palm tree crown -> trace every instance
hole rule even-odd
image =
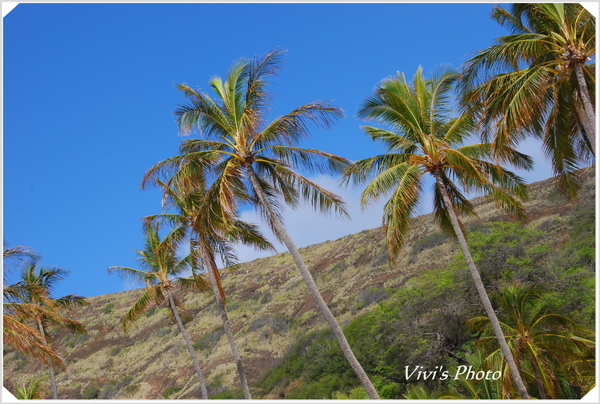
[[[179,107],[175,112],[181,133],[189,133],[197,126],[203,138],[185,140],[181,147],[182,154],[157,164],[146,174],[151,177],[158,171],[178,170],[180,176],[188,174],[192,167],[211,167],[214,181],[207,192],[207,198],[219,201],[225,219],[234,218],[238,203],[260,204],[244,171],[250,167],[256,172],[261,186],[281,219],[279,199],[293,207],[297,206],[301,199],[306,199],[316,208],[326,212],[331,209],[346,215],[342,199],[294,171],[299,168],[311,172],[339,172],[349,162],[344,158],[317,150],[296,147],[300,140],[309,136],[309,130],[312,125],[327,128],[344,115],[340,109],[321,101],[306,104],[270,122],[266,119],[268,93],[265,88],[267,77],[276,73],[282,60],[283,51],[273,51],[263,58],[239,61],[232,66],[225,82],[219,77],[213,78],[210,83],[218,98],[214,99],[183,84],[178,87],[189,98],[189,103]]]
[[[168,234],[161,240],[157,228],[148,225],[145,229],[146,236],[144,250],[137,250],[139,269],[117,266],[109,267],[108,272],[117,272],[120,276],[144,283],[146,287],[145,291],[129,310],[122,320],[123,329],[127,329],[130,324],[138,320],[153,300],[159,306],[167,300],[164,292],[176,285],[191,289],[200,285],[196,282],[187,278],[178,276],[189,270],[192,259],[189,255],[182,259],[178,258],[176,252],[185,235],[182,229],[176,229]]]
[[[524,210],[518,199],[526,197],[526,188],[521,178],[493,162],[492,145],[488,143],[464,144],[471,136],[476,127],[473,115],[467,112],[452,118],[450,93],[458,78],[457,74],[449,69],[442,69],[430,79],[425,79],[419,67],[411,85],[402,73],[383,81],[374,94],[365,100],[358,113],[359,117],[388,125],[389,130],[370,126],[362,127],[372,139],[383,143],[388,153],[357,161],[346,169],[343,181],[361,183],[374,176],[362,195],[361,202],[364,206],[369,200],[378,200],[391,193],[391,197],[385,205],[383,221],[386,231],[391,258],[400,250],[410,219],[423,195],[423,188],[426,174],[430,174],[443,184],[435,183],[433,190],[435,217],[443,231],[455,236],[448,212],[452,210],[469,215],[475,214],[473,206],[460,190],[492,194],[497,205],[520,219],[524,216]],[[531,159],[513,149],[506,149],[504,160],[520,168],[531,168]],[[442,189],[446,191],[451,201],[451,207],[443,204]]]
[[[482,108],[481,120],[493,142],[496,152],[501,153],[504,145],[513,146],[526,136],[532,134],[542,139],[545,153],[549,156],[563,189],[574,195],[579,184],[572,173],[582,161],[588,161],[595,148],[595,63],[589,63],[591,56],[595,54],[595,18],[579,4],[543,3],[518,3],[512,5],[510,12],[499,6],[494,7],[492,15],[498,22],[512,31],[510,35],[498,38],[493,46],[477,52],[464,66],[461,83],[465,95],[463,101],[470,108],[477,106]]]

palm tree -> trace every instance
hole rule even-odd
[[[509,284],[501,290],[501,300],[504,316],[501,325],[509,346],[523,373],[532,373],[541,399],[556,398],[574,398],[561,396],[561,384],[558,377],[564,376],[584,385],[586,376],[593,378],[594,368],[588,361],[594,354],[594,344],[592,332],[578,328],[573,320],[565,316],[549,311],[544,303],[542,293],[538,288],[529,285]],[[476,317],[468,320],[468,325],[475,331],[488,334],[489,330],[489,320],[484,317]],[[499,355],[495,339],[485,335],[478,339],[478,344],[491,351],[490,358]]]
[[[199,166],[211,169],[215,180],[207,191],[207,199],[218,200],[224,223],[233,222],[238,204],[251,203],[264,215],[274,234],[289,250],[301,274],[316,305],[333,331],[346,357],[372,399],[380,397],[352,351],[339,325],[328,307],[293,241],[287,232],[282,220],[281,201],[295,208],[302,199],[309,201],[314,208],[326,212],[332,210],[343,215],[347,215],[341,198],[294,171],[300,168],[312,172],[336,173],[341,171],[349,161],[335,155],[317,150],[295,147],[301,139],[309,136],[311,125],[327,128],[344,115],[340,109],[321,101],[312,102],[267,122],[268,96],[265,79],[279,69],[283,51],[272,51],[264,57],[239,61],[232,66],[225,82],[219,77],[213,78],[210,83],[218,98],[214,99],[185,85],[178,85],[188,98],[189,103],[178,108],[175,112],[181,132],[188,133],[197,126],[205,139],[189,139],[181,145],[181,155],[169,159],[154,167],[152,171],[162,168],[176,169],[193,160]]]
[[[179,229],[175,229],[169,233],[161,240],[157,229],[152,226],[145,226],[145,250],[137,250],[140,266],[144,269],[136,269],[127,267],[115,266],[107,268],[110,273],[115,272],[124,277],[128,277],[136,281],[144,282],[146,286],[145,292],[138,299],[123,318],[121,323],[125,331],[131,323],[137,321],[153,300],[158,307],[166,301],[171,310],[192,359],[200,385],[202,399],[208,399],[208,393],[203,373],[195,351],[178,312],[178,306],[182,306],[171,291],[175,285],[188,289],[193,288],[204,288],[203,281],[197,277],[191,279],[179,277],[174,279],[171,277],[179,275],[190,267],[193,257],[189,255],[180,260],[177,256],[177,249],[186,234]]]
[[[41,338],[38,331],[23,323],[20,319],[27,318],[31,318],[33,313],[43,310],[39,306],[15,301],[18,296],[18,292],[11,286],[4,286],[3,291],[3,340],[25,355],[29,355],[41,360],[49,366],[53,365],[64,368],[64,363],[57,352],[45,345]],[[4,276],[13,270],[12,265],[21,264],[25,258],[34,259],[38,259],[39,255],[34,250],[29,247],[18,246],[14,247],[8,247],[6,239],[3,240],[3,262]],[[51,314],[47,312],[46,315]]]
[[[32,356],[43,361],[46,365],[55,367],[64,368],[64,362],[58,353],[47,345],[37,330],[28,325],[24,324],[21,319],[26,318],[30,318],[35,315],[42,313],[47,316],[55,314],[46,310],[41,310],[36,305],[7,301],[7,292],[8,287],[4,287],[3,318],[3,341],[16,349],[25,355]]]
[[[155,177],[145,177],[142,187],[148,186],[151,178],[155,178],[155,183],[163,188],[165,197],[162,201],[173,207],[179,212],[174,214],[164,214],[148,216],[143,219],[146,226],[156,225],[161,226],[166,224],[184,231],[189,231],[190,246],[199,252],[195,255],[199,257],[202,265],[206,268],[211,284],[216,302],[216,306],[228,339],[244,395],[247,400],[252,398],[250,392],[241,356],[233,335],[225,305],[226,299],[221,282],[221,277],[215,261],[215,255],[213,251],[219,252],[224,261],[230,266],[234,261],[235,257],[230,247],[228,238],[238,240],[262,249],[269,249],[273,248],[252,225],[239,221],[232,222],[227,228],[221,225],[219,216],[205,217],[216,210],[205,207],[207,202],[211,202],[206,199],[202,176],[192,183],[185,178],[175,188],[176,178],[168,182],[173,188]]]
[[[88,304],[84,297],[74,294],[67,295],[56,299],[52,295],[56,283],[64,279],[69,272],[63,268],[53,267],[38,267],[38,262],[31,260],[25,267],[21,274],[20,280],[12,286],[13,292],[12,296],[15,301],[35,307],[26,318],[32,321],[38,329],[43,345],[50,347],[51,341],[47,329],[48,325],[52,323],[73,332],[82,333],[86,332],[85,326],[81,323],[58,314],[58,309],[69,309],[74,307]],[[57,389],[54,368],[50,364],[49,369],[52,394],[52,399],[57,399]],[[22,305],[19,314],[26,314]]]
[[[16,398],[22,400],[20,399],[27,400],[42,399],[42,388],[43,390],[42,382],[42,378],[39,376],[30,381],[27,385],[22,385],[16,388],[15,395]]]
[[[561,187],[573,196],[579,186],[573,174],[580,160],[587,161],[591,152],[595,154],[595,63],[587,63],[595,52],[595,18],[578,3],[518,3],[512,5],[510,12],[499,6],[494,7],[492,15],[501,25],[509,28],[513,33],[497,39],[493,46],[477,52],[464,66],[461,88],[465,94],[464,103],[470,107],[479,104],[482,109],[482,122],[492,132],[494,148],[500,153],[504,145],[513,146],[530,133],[543,139],[544,150],[550,157]]]
[[[524,217],[524,209],[517,199],[526,197],[526,188],[521,178],[493,163],[487,161],[492,158],[492,145],[484,143],[461,146],[475,128],[473,116],[468,112],[451,119],[450,93],[459,75],[449,69],[444,69],[427,81],[419,67],[411,86],[401,74],[383,81],[376,89],[373,95],[366,99],[358,113],[359,117],[388,125],[390,130],[367,126],[362,127],[373,140],[383,142],[389,153],[357,161],[346,169],[344,179],[346,183],[352,179],[357,183],[365,182],[370,175],[376,175],[361,195],[363,207],[369,200],[378,200],[385,195],[392,194],[385,206],[383,220],[388,248],[392,259],[400,249],[409,225],[409,220],[422,196],[422,188],[426,173],[434,178],[434,209],[435,217],[443,231],[457,238],[464,254],[478,293],[510,367],[511,374],[523,399],[528,396],[499,324],[479,273],[467,246],[464,228],[458,217],[458,213],[475,214],[473,207],[459,188],[457,181],[465,191],[476,191],[491,194],[497,206],[518,217]],[[503,153],[503,160],[522,168],[529,168],[532,160],[510,148]]]

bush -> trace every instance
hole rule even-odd
[[[109,314],[115,306],[115,304],[114,303],[110,303],[106,305],[101,311],[102,314]]]
[[[120,346],[115,346],[117,347],[113,347],[109,352],[110,357],[111,356],[115,356],[122,351],[123,348]]]
[[[171,386],[164,391],[162,395],[162,398],[166,399],[169,398],[181,390],[182,389],[174,386]]]
[[[94,399],[98,398],[100,391],[99,387],[95,385],[94,385],[84,388],[81,392],[82,398],[85,399]]]
[[[362,307],[368,306],[374,303],[378,303],[388,298],[393,294],[394,290],[392,289],[384,289],[377,287],[372,287],[363,290],[360,292],[358,297],[359,301],[359,308]]]
[[[111,380],[106,383],[102,388],[99,394],[98,398],[103,399],[110,399],[114,398],[119,391],[123,388],[129,385],[133,381],[133,376],[127,375],[120,379],[116,380]]]
[[[253,321],[249,326],[248,331],[251,332],[256,331],[268,324],[271,321],[272,317],[271,315],[267,315]]]

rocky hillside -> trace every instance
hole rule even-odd
[[[66,357],[67,369],[57,373],[59,397],[67,399],[96,398],[119,399],[199,398],[199,388],[188,352],[167,308],[151,309],[125,334],[120,324],[121,319],[142,291],[139,289],[89,298],[90,305],[76,310],[71,316],[87,325],[88,335],[54,333],[54,340]],[[401,288],[415,273],[445,265],[458,249],[454,242],[426,244],[422,240],[438,231],[431,214],[413,218],[405,248],[394,265],[390,266],[381,228],[367,230],[335,240],[304,247],[301,251],[324,297],[336,317],[343,325],[372,309],[375,302],[388,291]],[[242,264],[233,271],[223,271],[223,279],[229,315],[251,384],[255,383],[282,358],[288,348],[309,331],[325,327],[289,254],[283,253]],[[202,361],[211,395],[239,386],[227,341],[210,295],[179,292],[187,310],[183,317],[195,347]],[[529,225],[538,226],[552,218],[556,224],[582,201],[593,204],[595,193],[594,167],[584,170],[585,183],[578,200],[568,201],[557,193],[551,179],[530,185],[527,206]],[[41,364],[5,347],[4,356],[4,386],[11,391],[30,380],[37,374],[46,374]],[[486,198],[476,198],[478,217],[465,223],[505,219]],[[566,234],[560,226],[554,226],[552,236],[559,240]]]

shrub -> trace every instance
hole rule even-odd
[[[172,386],[168,388],[163,392],[162,397],[166,399],[169,398],[181,390],[182,389],[174,386]]]
[[[377,287],[371,287],[361,291],[358,296],[359,300],[359,308],[361,307],[368,306],[374,303],[378,303],[390,297],[394,293],[393,289],[384,289]]]
[[[109,352],[109,355],[114,356],[115,356],[122,351],[122,347],[120,346],[115,346],[117,347],[113,347]]]
[[[249,326],[248,330],[251,332],[258,330],[266,325],[270,322],[272,317],[271,315],[267,315],[260,318],[252,322]]]
[[[111,380],[106,383],[102,388],[99,394],[98,398],[103,399],[110,399],[114,398],[119,391],[123,388],[129,385],[133,381],[133,376],[127,375],[120,379],[116,380]]]
[[[81,392],[82,398],[85,399],[94,399],[98,398],[100,391],[99,387],[95,385],[94,385],[84,388]]]
[[[237,389],[231,390],[226,390],[212,395],[211,394],[210,399],[221,399],[219,400],[228,399],[243,399],[244,397],[243,392],[241,388]]]
[[[101,311],[102,314],[109,314],[115,306],[115,304],[114,303],[110,303],[106,305]]]

